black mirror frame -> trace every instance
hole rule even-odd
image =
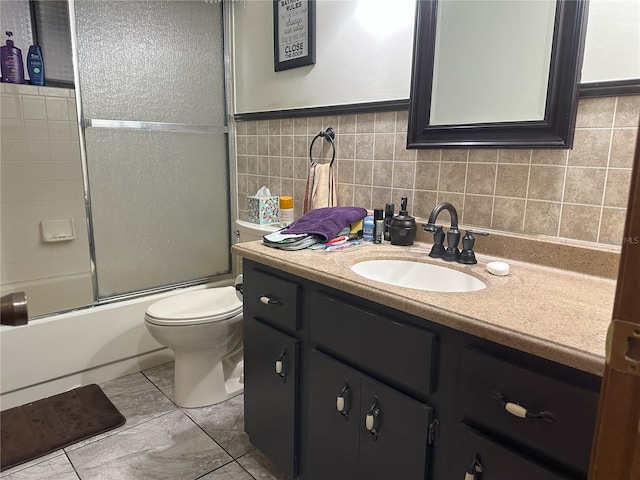
[[[429,126],[435,50],[436,23],[438,0],[423,0],[417,2],[407,140],[407,148],[568,148],[572,148],[586,30],[588,0],[557,0],[549,80],[544,120],[511,122]]]

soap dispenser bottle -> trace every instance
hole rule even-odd
[[[23,64],[22,53],[20,49],[14,46],[14,42],[10,38],[14,34],[10,31],[6,31],[7,39],[6,44],[0,48],[2,82],[20,84],[24,84],[24,68]]]
[[[29,75],[31,85],[44,86],[44,66],[41,48],[37,45],[30,45],[27,56],[27,68]]]
[[[407,197],[402,197],[400,210],[399,214],[393,217],[390,222],[389,227],[390,240],[392,245],[408,246],[413,245],[416,235],[416,230],[417,230],[415,218],[407,214]]]

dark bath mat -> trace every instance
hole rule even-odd
[[[97,384],[91,384],[40,400],[0,412],[0,471],[47,454],[76,442],[117,427],[125,423],[126,419],[111,402]]]

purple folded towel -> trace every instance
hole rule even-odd
[[[346,226],[365,217],[368,213],[364,208],[356,207],[327,207],[325,208],[318,208],[310,211],[291,224],[287,230],[282,231],[282,233],[291,234],[301,234],[303,233],[317,235],[324,242],[332,239],[338,235]]]

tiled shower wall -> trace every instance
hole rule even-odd
[[[239,218],[246,219],[246,196],[253,194],[263,185],[268,186],[274,195],[293,195],[295,217],[300,217],[309,163],[309,147],[314,136],[328,127],[335,128],[337,153],[335,163],[339,205],[356,205],[369,209],[382,207],[389,202],[399,205],[401,196],[408,196],[410,214],[424,220],[439,201],[449,201],[456,207],[465,226],[615,245],[621,244],[640,108],[640,96],[580,99],[573,150],[568,150],[406,149],[407,111],[400,111],[324,117],[237,122],[237,183]],[[331,158],[331,146],[320,137],[314,144],[313,159],[325,162]],[[446,223],[445,213],[441,223]]]
[[[74,90],[36,86],[1,84],[1,155],[0,159],[1,205],[0,243],[1,253],[1,282],[3,287],[33,281],[68,275],[83,274],[89,275],[90,267],[83,185]],[[75,219],[76,240],[44,244],[41,240],[39,224],[41,220]]]

